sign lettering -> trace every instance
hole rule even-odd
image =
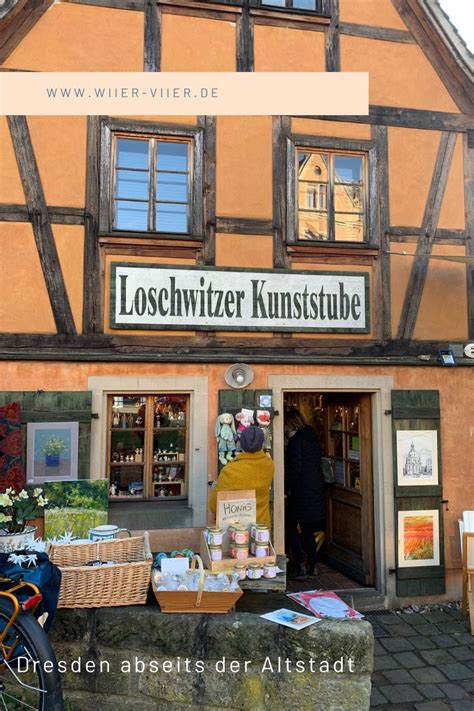
[[[369,274],[356,272],[323,272],[275,271],[179,268],[150,264],[145,265],[113,263],[111,269],[111,327],[119,329],[135,328],[160,329],[190,327],[194,329],[257,330],[368,332],[370,328],[369,317]]]

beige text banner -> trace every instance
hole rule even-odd
[[[191,115],[366,115],[368,111],[368,73],[352,73],[273,72],[267,73],[200,73],[126,73],[0,72],[0,115],[7,115]]]

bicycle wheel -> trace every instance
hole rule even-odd
[[[54,652],[45,633],[32,614],[27,612],[19,615],[9,631],[3,644],[9,645],[16,643],[14,657],[6,663],[0,653],[0,711],[25,711],[30,708],[39,711],[64,711],[60,677]],[[8,600],[0,596],[0,630],[3,631],[11,616],[12,606]]]

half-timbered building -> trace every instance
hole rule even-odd
[[[472,56],[435,0],[7,0],[0,12],[0,56],[2,71],[168,72],[173,71],[369,71],[370,84],[369,116],[91,116],[1,116],[0,205],[0,405],[19,400],[23,421],[79,421],[79,477],[109,479],[111,521],[138,530],[154,530],[156,549],[196,544],[198,530],[208,522],[208,482],[217,476],[218,462],[214,423],[221,410],[268,410],[272,417],[272,448],[276,469],[273,491],[274,542],[278,552],[284,553],[283,411],[295,404],[318,430],[335,482],[328,487],[325,562],[390,605],[418,596],[459,596],[461,565],[458,522],[462,510],[474,509],[474,442],[473,351],[465,347],[474,340],[474,101]],[[429,518],[431,554],[418,557],[409,550],[412,527]]]

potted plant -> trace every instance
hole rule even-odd
[[[17,493],[13,488],[8,488],[0,497],[0,549],[4,551],[17,550],[23,548],[27,540],[34,539],[36,526],[27,523],[36,518],[38,507],[44,507],[48,502],[41,488],[36,488],[32,491],[23,489]]]
[[[65,440],[55,435],[51,435],[47,440],[42,448],[42,452],[45,456],[45,463],[47,467],[55,467],[59,466],[60,460],[60,455],[67,450],[67,444]]]

